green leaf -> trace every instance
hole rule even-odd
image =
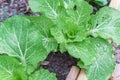
[[[115,67],[115,59],[113,54],[114,52],[113,53],[113,49],[111,45],[112,44],[109,44],[106,40],[99,38],[95,38],[90,40],[93,45],[95,45],[97,53],[97,57],[96,55],[95,60],[96,58],[95,62],[92,63],[86,70],[87,76],[89,80],[108,80],[110,77]],[[89,47],[91,47],[90,45]]]
[[[101,6],[103,6],[107,5],[108,1],[109,0],[94,0],[95,3]]]
[[[74,1],[69,1],[68,0],[69,4],[66,10],[69,17],[68,19],[69,19],[75,23],[79,26],[82,24],[83,26],[83,24],[87,23],[88,19],[89,21],[90,15],[93,11],[93,9],[91,5],[89,5],[86,1],[82,0],[72,0]]]
[[[97,54],[97,56],[93,58],[95,58],[95,61],[90,65],[85,65],[81,60],[78,62],[78,66],[81,68],[82,68],[86,69],[86,73],[87,73],[88,80],[108,80],[110,77],[115,67],[115,59],[113,53],[114,53],[112,47],[106,40],[99,38],[94,38],[92,39],[92,38],[88,40],[92,43],[90,44],[93,44],[95,46],[95,50]]]
[[[38,16],[40,17],[36,16],[38,17],[33,16],[35,17],[28,17],[32,23],[31,25],[34,27],[34,26],[37,27],[40,32],[40,36],[42,37],[39,38],[43,46],[43,48],[44,46],[49,54],[51,51],[56,52],[57,50],[58,45],[57,42],[51,34],[50,31],[50,29],[55,27],[56,26],[51,20],[44,16]],[[56,31],[55,32],[56,34]]]
[[[62,22],[60,26],[59,23],[56,27],[52,28],[51,29],[51,33],[57,41],[58,43],[62,43],[75,42],[79,42],[85,39],[86,37],[86,28],[85,30],[84,26],[80,26],[80,27],[75,24],[74,22],[68,21],[63,21],[63,24]]]
[[[6,56],[0,56],[0,80],[28,80],[25,78],[27,78],[25,74],[25,69],[22,65],[22,64],[19,63],[19,61],[12,57]]]
[[[66,43],[61,43],[60,46],[60,52],[63,53],[67,51],[66,47]]]
[[[51,30],[51,33],[57,41],[59,43],[66,42],[66,40],[61,28],[59,27],[53,27],[55,28],[51,28],[50,32]]]
[[[69,0],[65,0],[64,4],[65,8],[65,10],[66,14],[60,14],[57,19],[56,21],[57,23],[56,22],[57,26],[56,27],[51,29],[51,33],[57,41],[59,43],[75,42],[79,42],[85,39],[86,37],[86,30],[85,26],[86,26],[88,19],[89,21],[90,15],[92,12],[92,8],[88,3],[83,0],[73,0],[75,1]],[[86,17],[87,15],[87,19]],[[74,9],[75,8],[77,9]]]
[[[56,75],[53,73],[51,73],[47,70],[41,68],[41,69],[37,71],[29,77],[29,80],[57,80]]]
[[[41,13],[46,15],[48,17],[52,19],[56,19],[60,12],[60,5],[61,7],[60,3],[61,4],[60,0],[54,0],[56,1],[50,0],[29,0],[29,4],[31,9],[33,10],[31,11],[37,12],[41,12]]]
[[[39,25],[34,26],[30,24],[34,24],[27,18],[22,16],[16,16],[11,18],[10,18],[3,23],[0,27],[0,40],[1,38],[0,43],[0,53],[5,53],[9,55],[9,56],[13,56],[19,59],[24,65],[25,67],[26,65],[26,69],[28,69],[28,73],[32,72],[37,66],[37,64],[39,61],[43,61],[47,56],[48,54],[46,50],[45,50],[41,44],[40,37],[41,39],[41,35],[40,32],[38,28]],[[31,69],[30,69],[27,67],[31,67]]]
[[[112,8],[106,7],[105,7],[101,9],[96,15],[92,17],[91,21],[90,25],[91,23],[91,26],[89,26],[89,30],[88,33],[89,35],[93,35],[95,37],[99,36],[105,39],[109,39],[114,41],[112,42],[114,42],[119,45],[120,45],[120,40],[119,42],[120,38],[120,34],[119,36],[120,32],[120,12],[119,11]]]
[[[77,63],[77,65],[78,67],[86,69],[89,68],[89,65],[85,65],[80,59]]]
[[[96,49],[95,51],[95,46],[91,43],[90,39],[87,39],[85,40],[80,43],[71,43],[67,44],[67,46],[66,47],[70,55],[76,58],[80,58],[80,60],[85,64],[83,65],[88,65],[92,64],[95,60],[95,58],[97,54]]]

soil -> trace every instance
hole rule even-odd
[[[120,64],[120,45],[118,46],[113,42],[111,42],[112,45],[114,50],[114,54],[116,59],[116,63],[119,64]]]
[[[57,76],[58,80],[65,80],[67,75],[68,75],[69,72],[71,67],[74,65],[75,65],[76,67],[77,63],[78,60],[72,57],[66,52],[64,53],[57,52],[53,53],[50,53],[46,59],[45,60],[45,61],[49,61],[49,64],[45,66],[43,66],[43,68],[47,69],[51,72],[57,73],[56,74],[56,78]]]
[[[32,16],[33,15],[38,16],[41,14],[39,13],[32,12],[28,5],[28,4],[27,0],[0,0],[0,23],[6,19],[12,16],[19,15],[23,15]]]
[[[118,63],[119,65],[120,61],[120,46],[117,46],[115,50],[115,53],[116,63]]]
[[[50,63],[47,65],[42,66],[46,69],[47,69],[51,72],[57,73],[56,74],[56,75],[58,79],[59,80],[65,80],[66,77],[69,72],[69,71],[71,67],[71,66],[76,65],[78,60],[70,56],[67,52],[62,54],[60,52],[56,52],[54,53],[50,53],[46,59],[45,61],[47,61]],[[6,19],[12,16],[17,15],[22,15],[33,16],[31,15],[39,16],[40,14],[41,13],[36,13],[32,12],[28,5],[27,0],[0,0],[0,23],[4,21]],[[111,43],[113,46],[115,52],[116,62],[116,63],[120,63],[120,46],[116,46],[114,43]],[[89,3],[92,4],[94,7],[94,12],[93,12],[95,15],[96,11],[97,11],[101,8],[103,7],[99,6],[94,3]]]

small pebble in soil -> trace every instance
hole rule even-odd
[[[45,60],[45,61],[49,61],[49,64],[47,65],[41,66],[46,69],[47,69],[51,72],[57,73],[56,74],[56,76],[58,80],[65,80],[70,70],[70,69],[73,65],[76,66],[77,64],[77,62],[78,60],[70,56],[67,52],[63,53],[63,54],[59,52],[54,52],[56,53],[50,53],[46,59]]]

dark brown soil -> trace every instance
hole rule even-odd
[[[6,19],[12,16],[19,15],[29,15],[27,16],[33,15],[37,16],[41,14],[40,13],[36,13],[31,11],[28,5],[28,4],[27,0],[0,0],[0,23]]]
[[[50,70],[48,71],[56,73],[56,78],[57,76],[58,80],[65,80],[67,75],[68,75],[69,72],[71,67],[74,65],[75,65],[76,67],[77,63],[78,60],[70,56],[67,52],[62,54],[59,52],[55,52],[57,53],[50,53],[45,61],[49,61],[49,64],[45,66],[43,66],[44,68]]]

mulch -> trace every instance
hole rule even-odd
[[[31,15],[39,16],[40,14],[41,13],[33,12],[32,12],[28,5],[28,4],[27,0],[0,0],[0,23],[6,19],[12,16],[18,15],[22,15],[33,16]]]

